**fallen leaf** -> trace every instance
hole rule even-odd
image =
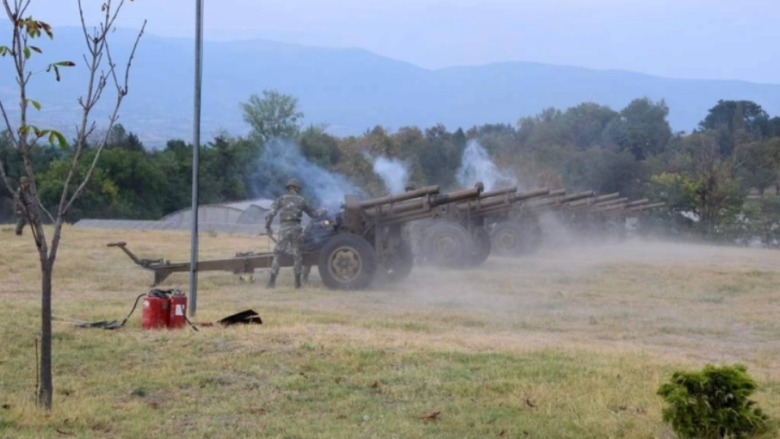
[[[524,401],[525,401],[526,405],[527,405],[532,408],[536,408],[537,406],[533,400],[529,397],[526,397]]]
[[[440,411],[436,411],[428,414],[422,417],[421,419],[426,420],[430,420],[437,419],[441,412]]]

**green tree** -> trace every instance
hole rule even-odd
[[[730,101],[719,100],[717,104],[708,111],[708,115],[699,123],[700,129],[716,132],[721,154],[725,156],[730,155],[740,144],[767,138],[772,134],[772,129],[768,115],[761,106],[751,101]]]
[[[734,153],[734,160],[737,176],[741,178],[744,187],[748,190],[755,188],[759,191],[759,194],[763,196],[766,189],[778,182],[778,169],[780,166],[780,138],[774,138],[769,140],[751,142],[738,146]]]
[[[109,134],[109,139],[105,149],[120,148],[133,151],[144,151],[145,149],[142,143],[136,135],[131,132],[127,132],[125,128],[120,124],[116,124],[111,130]]]
[[[592,147],[601,145],[604,131],[609,124],[614,120],[620,117],[620,114],[606,106],[600,105],[593,103],[584,103],[577,106],[570,108],[564,113],[561,121],[565,128],[570,142],[580,149],[586,149]]]
[[[301,148],[301,153],[310,161],[326,168],[331,168],[341,160],[341,154],[338,145],[338,139],[328,134],[324,125],[311,125],[301,133],[299,141]]]
[[[653,176],[652,181],[654,186],[652,190],[659,199],[682,212],[689,211],[698,216],[706,234],[714,236],[719,232],[719,224],[725,219],[737,214],[741,209],[748,192],[734,175],[734,168],[732,160],[721,156],[716,138],[710,133],[694,133],[683,140],[679,154],[670,166],[677,172]]]
[[[262,143],[272,138],[280,138],[293,139],[297,137],[300,131],[299,120],[305,115],[298,110],[298,101],[295,97],[281,93],[275,90],[263,90],[261,97],[253,93],[246,102],[241,103],[244,121],[252,127],[252,135]]]
[[[672,137],[672,132],[667,119],[670,110],[664,101],[654,102],[647,98],[636,99],[620,112],[620,117],[612,120],[605,128],[604,135],[605,143],[621,151],[629,151],[639,160],[644,160],[651,156],[659,154],[664,151]]]

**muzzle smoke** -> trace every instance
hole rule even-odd
[[[410,173],[407,164],[398,159],[381,156],[373,159],[373,170],[382,180],[386,188],[391,194],[395,194],[404,192],[405,186]]]
[[[481,146],[477,140],[473,139],[468,144],[462,155],[461,165],[457,171],[457,180],[461,187],[471,187],[479,181],[483,183],[486,191],[492,190],[502,186],[519,185],[517,179],[512,175],[499,169],[491,160],[486,150]]]
[[[344,176],[324,169],[305,158],[300,151],[300,147],[293,142],[279,139],[272,139],[264,147],[254,175],[253,186],[255,196],[273,199],[285,191],[285,184],[289,178],[298,178],[304,185],[303,191],[305,195],[315,198],[311,202],[319,207],[323,207],[332,210],[338,210],[343,203],[345,195],[353,195],[362,196],[364,192],[354,185]]]

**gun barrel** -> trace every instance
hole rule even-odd
[[[510,195],[511,192],[504,192],[500,194],[494,194],[492,199],[486,199],[487,193],[483,193],[478,199],[459,204],[458,207],[461,210],[473,209],[474,213],[481,213],[499,208],[502,209],[509,209],[513,204],[533,198],[549,195],[549,189],[544,188]],[[509,196],[498,198],[497,195],[509,195]]]
[[[383,197],[361,201],[358,203],[359,207],[365,209],[377,206],[377,205],[395,203],[404,201],[429,195],[439,194],[439,186],[428,186],[415,190],[395,195],[390,195]]]
[[[415,211],[427,212],[432,208],[442,205],[456,202],[478,197],[482,192],[483,186],[478,183],[475,188],[457,191],[446,194],[436,194],[430,193],[420,197],[393,204],[387,203],[377,204],[373,207],[364,209],[365,214],[369,216],[376,216],[380,214],[390,217],[413,213],[418,213]],[[370,202],[375,200],[366,200]],[[383,204],[391,204],[386,206]]]
[[[583,191],[585,192],[576,193],[571,195],[565,196],[559,200],[561,204],[594,197],[596,192],[592,191]]]
[[[649,204],[641,206],[628,209],[628,211],[633,212],[637,212],[654,209],[655,208],[663,207],[667,204],[664,202],[658,202],[660,203]]]
[[[650,200],[646,198],[627,203],[625,208],[629,208],[638,207],[647,204]]]
[[[520,193],[518,193],[512,197],[512,201],[514,202],[527,200],[535,198],[544,197],[550,196],[551,192],[550,192],[549,188],[542,188],[534,190]]]
[[[485,192],[482,193],[479,198],[480,200],[511,193],[515,193],[518,189],[516,185],[511,187],[506,187]]]
[[[461,190],[437,196],[431,199],[431,206],[436,207],[441,205],[459,202],[479,197],[482,193],[484,186],[478,183],[475,188]]]

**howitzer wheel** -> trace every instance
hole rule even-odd
[[[438,221],[425,231],[425,235],[423,246],[426,260],[433,265],[443,267],[458,268],[466,265],[470,262],[472,247],[472,240],[468,231],[462,225],[447,221]]]
[[[358,235],[346,234],[339,234],[329,239],[324,245],[320,251],[318,263],[318,269],[323,283],[332,289],[350,290],[366,288],[371,284],[375,276],[377,267],[376,256],[374,250],[366,240]]]
[[[472,250],[469,263],[473,266],[478,266],[484,263],[488,258],[491,252],[492,245],[491,244],[491,238],[487,231],[482,227],[475,227],[472,231]]]
[[[541,227],[537,222],[530,224],[526,224],[523,228],[523,235],[526,241],[526,246],[521,250],[525,254],[534,254],[541,248],[543,241],[543,232]]]
[[[389,256],[387,262],[378,273],[378,280],[389,283],[394,283],[399,282],[405,279],[411,274],[414,264],[414,255],[409,245],[402,241],[396,246],[393,254]]]
[[[524,234],[520,225],[511,223],[501,223],[494,228],[492,236],[492,250],[497,254],[503,256],[512,256],[522,254],[524,243]]]

